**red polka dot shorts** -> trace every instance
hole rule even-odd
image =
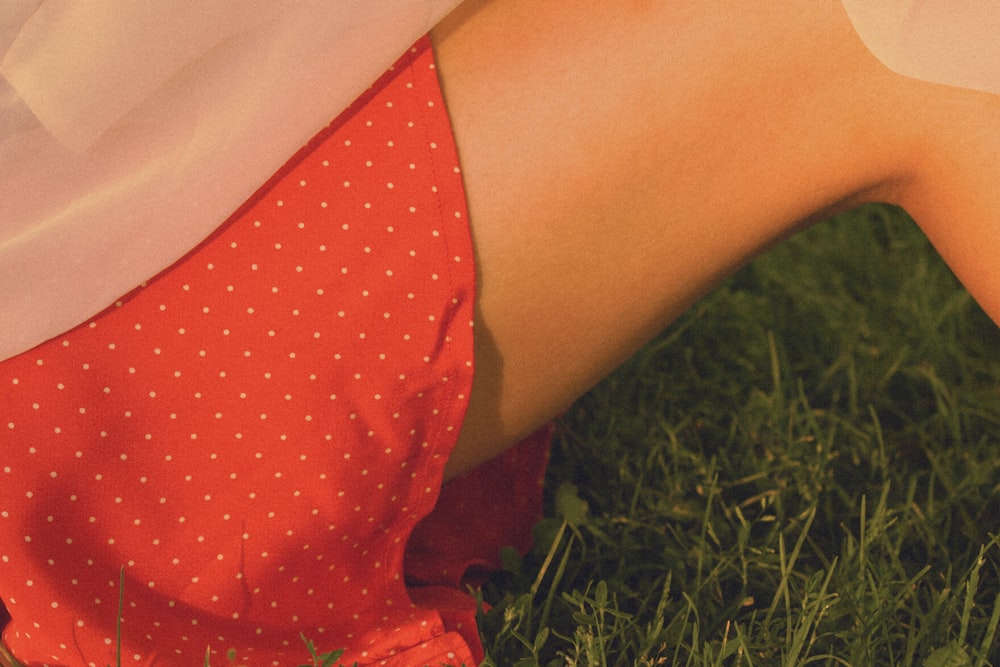
[[[468,534],[456,540],[454,521],[468,521],[493,551],[505,543],[524,544],[536,507],[545,436],[507,458],[508,478],[482,471],[459,483],[411,542],[410,535],[438,500],[443,468],[464,416],[472,380],[473,255],[457,158],[428,40],[424,39],[361,99],[296,157],[226,224],[181,261],[80,327],[0,365],[0,598],[11,616],[2,636],[5,647],[23,663],[104,667],[121,655],[123,665],[201,665],[208,650],[213,664],[290,665],[309,661],[302,634],[323,651],[345,649],[343,663],[398,665],[474,664],[481,656],[468,600],[454,590],[468,564],[493,562],[495,554],[477,555]],[[480,502],[512,483],[523,486],[500,528],[483,521]]]

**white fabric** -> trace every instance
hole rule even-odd
[[[22,352],[82,322],[143,281],[169,266],[213,231],[315,133],[322,129],[413,43],[461,0],[2,0],[0,10],[0,360]]]
[[[931,82],[1000,94],[1000,0],[842,0],[855,29],[872,54],[890,69],[902,75]]]

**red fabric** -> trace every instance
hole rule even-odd
[[[202,665],[207,646],[220,664],[231,649],[240,665],[300,664],[308,659],[300,632],[324,651],[345,648],[344,663],[399,665],[470,664],[482,654],[473,628],[432,604],[445,598],[435,587],[460,583],[464,564],[492,564],[500,544],[525,543],[535,516],[545,441],[538,441],[447,487],[440,510],[424,524],[407,557],[410,581],[428,586],[412,601],[403,576],[404,547],[417,522],[432,510],[440,490],[443,467],[462,422],[472,379],[473,258],[458,162],[426,38],[211,238],[177,264],[90,322],[0,365],[0,593],[11,616],[2,640],[25,664],[114,665],[118,600],[123,595],[122,662],[126,665]],[[524,497],[489,520],[497,497],[493,479],[504,486],[520,476]]]
[[[542,518],[542,483],[548,458],[553,427],[547,426],[493,460],[444,485],[436,509],[418,525],[406,548],[406,577],[411,597],[418,606],[438,610],[447,628],[463,634],[472,651],[477,665],[484,657],[475,620],[476,603],[467,591],[484,585],[484,574],[501,568],[500,551],[503,546],[512,546],[524,553],[531,548],[534,524]]]

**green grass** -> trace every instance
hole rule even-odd
[[[524,559],[506,552],[507,567],[482,593],[493,609],[479,618],[490,665],[819,665],[959,667],[1000,664],[996,639],[1000,608],[1000,371],[1000,335],[901,211],[873,206],[823,224],[770,252],[727,282],[574,407],[561,424],[548,481],[547,517],[536,529],[536,549]]]

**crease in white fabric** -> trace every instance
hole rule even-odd
[[[158,0],[89,0],[85,2],[61,2],[46,0],[26,23],[0,64],[11,85],[18,90],[45,127],[64,144],[80,151],[93,144],[100,135],[149,96],[178,71],[233,34],[247,33],[272,19],[280,4],[243,1],[243,11],[233,12],[234,3],[229,0],[173,0],[169,3]],[[178,30],[176,16],[184,16],[183,28]],[[115,21],[105,20],[114,13]]]

